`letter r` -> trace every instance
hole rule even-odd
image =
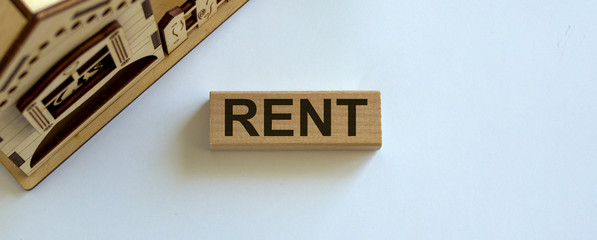
[[[247,131],[250,136],[260,136],[254,127],[248,120],[254,117],[256,113],[256,104],[252,100],[246,99],[225,99],[225,136],[233,136],[233,121],[239,121]],[[239,115],[233,115],[233,109],[235,105],[242,105],[247,107],[249,111],[245,114]]]

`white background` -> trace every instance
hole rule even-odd
[[[298,1],[266,1],[252,0],[73,155],[33,191],[24,191],[5,170],[0,169],[0,239],[438,239],[597,239],[597,1],[425,1],[302,0]],[[208,92],[215,90],[372,90],[382,90],[384,146],[378,152],[212,152],[208,150]]]

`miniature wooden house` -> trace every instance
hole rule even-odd
[[[227,14],[218,18],[209,31],[214,29],[247,0],[201,0],[195,1],[127,0],[0,0],[0,92],[0,149],[4,156],[2,163],[11,171],[13,163],[23,174],[10,171],[19,181],[32,175],[72,139],[129,90],[149,72],[153,72],[142,88],[146,88],[208,34],[197,34],[190,47],[186,46],[184,52],[161,64],[179,46],[187,39],[193,29],[201,26],[227,2],[234,2],[234,6],[227,8]],[[35,185],[65,159],[60,159],[31,185]],[[164,14],[159,23],[154,13]],[[104,125],[96,124],[93,134]],[[127,102],[116,110],[112,117],[125,106]]]

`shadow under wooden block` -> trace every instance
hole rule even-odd
[[[378,152],[374,151],[211,151],[209,145],[209,103],[202,105],[182,128],[176,141],[172,142],[171,147],[175,153],[169,160],[174,162],[179,170],[181,178],[188,180],[229,181],[261,181],[276,182],[282,180],[307,180],[311,181],[348,179],[362,171],[368,165],[370,161]]]

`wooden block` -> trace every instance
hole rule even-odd
[[[309,91],[307,92],[210,92],[210,150],[375,150],[380,148],[382,144],[381,113],[380,91]]]
[[[166,43],[163,45],[167,54],[169,54],[183,42],[187,39],[187,33],[185,21],[183,11],[179,7],[175,7],[169,11],[164,15],[158,24],[163,42]]]

